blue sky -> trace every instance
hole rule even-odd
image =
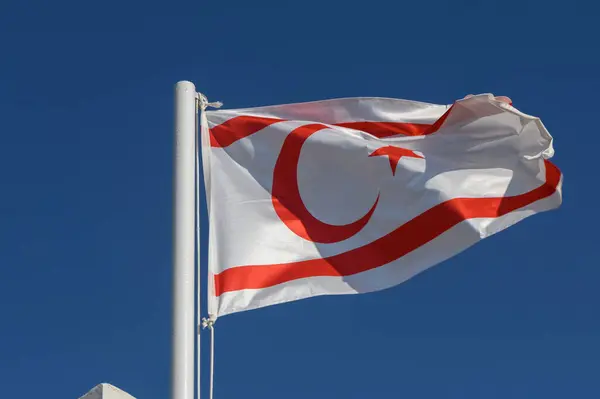
[[[141,399],[169,397],[171,268],[171,162],[173,86],[180,79],[193,80],[205,94],[231,108],[349,96],[382,96],[446,103],[470,93],[490,92],[510,96],[521,111],[540,116],[554,137],[557,154],[554,159],[565,175],[564,204],[559,210],[530,218],[394,289],[367,295],[324,297],[223,317],[217,324],[216,398],[307,398],[599,398],[600,347],[598,225],[595,149],[600,145],[596,123],[600,60],[597,49],[599,8],[590,2],[438,0],[424,2],[308,0],[286,4],[282,1],[175,2],[143,1],[5,1],[0,5],[0,180],[0,388],[4,398],[76,398],[100,382],[111,382]]]

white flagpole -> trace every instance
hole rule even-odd
[[[194,281],[195,271],[194,257],[195,245],[195,186],[196,104],[196,91],[193,82],[181,81],[176,84],[175,91],[174,159],[173,210],[173,253],[172,354],[171,377],[171,399],[194,399],[194,348],[196,331],[195,322]]]

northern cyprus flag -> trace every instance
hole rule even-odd
[[[525,114],[494,96],[486,94],[462,99],[449,106],[386,98],[351,98],[244,109],[210,111],[202,114],[202,130],[204,174],[209,210],[209,313],[214,317],[319,295],[366,293],[394,286],[464,250],[475,243],[516,223],[531,215],[558,207],[561,202],[561,173],[549,160],[553,155],[552,138],[539,119]]]

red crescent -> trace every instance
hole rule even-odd
[[[295,129],[286,137],[279,156],[275,164],[272,189],[272,202],[277,215],[286,226],[297,235],[307,240],[320,243],[333,243],[345,240],[358,233],[369,221],[378,203],[379,195],[371,209],[362,217],[354,222],[344,225],[334,225],[323,222],[314,217],[308,210],[302,200],[299,190],[297,173],[299,158],[303,145],[310,136],[319,131],[329,127],[322,124],[308,124]]]

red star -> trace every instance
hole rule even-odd
[[[424,157],[418,154],[411,150],[393,146],[386,146],[377,149],[372,153],[368,156],[388,156],[393,175],[395,175],[396,168],[399,161],[402,157],[407,157],[424,159]]]

